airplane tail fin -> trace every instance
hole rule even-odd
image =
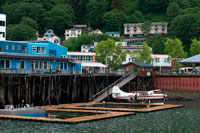
[[[112,90],[112,94],[116,94],[125,93],[123,91],[119,89],[118,85],[114,85],[116,86],[113,86]]]

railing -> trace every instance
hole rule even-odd
[[[76,70],[72,71],[68,70],[64,70],[48,69],[0,69],[0,73],[16,74],[64,74],[68,75],[71,74],[82,74],[82,71],[74,71]]]
[[[111,84],[107,87],[99,92],[89,99],[90,103],[91,102],[95,99],[102,95],[104,93],[110,90],[114,85],[118,84],[125,79],[131,77],[133,73],[132,74],[131,72],[127,74],[122,77],[113,83]]]

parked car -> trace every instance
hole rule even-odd
[[[199,73],[198,68],[194,67],[196,68],[190,67],[183,67],[185,68],[180,68],[179,71],[179,73],[189,73],[187,74],[195,73]]]

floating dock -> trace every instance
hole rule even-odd
[[[46,109],[48,115],[48,112],[60,112],[64,112],[64,114],[75,112],[76,113],[87,113],[88,115],[69,118],[60,119],[57,115],[51,115],[51,113],[49,113],[49,116],[45,118],[46,117],[30,117],[20,116],[4,115],[0,115],[0,119],[10,119],[17,120],[32,121],[47,122],[60,123],[73,124],[87,122],[100,120],[112,118],[125,116],[134,115],[137,113],[144,113],[162,110],[171,109],[176,108],[183,107],[183,105],[176,105],[166,104],[162,105],[148,104],[128,103],[118,103],[109,102],[105,103],[83,103],[69,104],[65,104],[49,106],[43,106],[39,107],[42,108]]]

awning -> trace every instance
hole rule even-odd
[[[101,63],[95,62],[85,62],[80,64],[82,64],[82,67],[105,67],[103,68],[107,67],[107,66]]]

